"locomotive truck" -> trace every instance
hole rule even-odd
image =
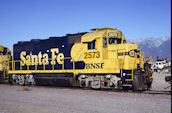
[[[108,28],[98,28],[93,30],[92,32],[85,32],[74,34],[67,34],[66,36],[58,37],[50,37],[47,39],[33,39],[30,41],[22,41],[17,43],[13,45],[13,55],[11,63],[12,65],[9,71],[9,83],[13,84],[28,85],[26,84],[48,85],[73,86],[89,88],[98,89],[102,88],[119,89],[147,90],[151,88],[152,80],[152,73],[148,72],[150,71],[144,60],[144,56],[140,50],[139,44],[127,44],[127,41],[122,32],[116,29]]]

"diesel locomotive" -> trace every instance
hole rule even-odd
[[[152,80],[152,74],[149,68],[149,63],[145,62],[143,53],[141,52],[138,44],[128,44],[127,41],[122,32],[116,29],[108,28],[98,28],[93,30],[92,32],[85,32],[74,34],[67,34],[66,36],[58,37],[50,37],[47,39],[33,39],[30,41],[22,41],[17,43],[13,45],[13,56],[11,62],[11,68],[8,73],[9,73],[9,83],[14,84],[27,85],[29,84],[46,85],[73,86],[90,88],[97,89],[103,88],[116,89],[125,89],[142,90],[146,90],[151,88]]]
[[[0,83],[8,83],[8,77],[9,63],[11,56],[11,51],[7,48],[3,46],[0,46]]]

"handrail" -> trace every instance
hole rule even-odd
[[[12,63],[12,69],[8,69],[11,70],[16,70],[15,66],[17,62],[19,63],[20,67],[19,71],[20,70],[24,70],[22,68],[23,66],[21,64],[21,60],[11,60],[13,61],[9,61],[9,63]],[[62,66],[62,70],[64,70],[65,63],[63,62],[67,59],[73,59],[70,57],[66,57],[62,59],[63,61]],[[38,66],[37,68],[38,65],[24,65],[28,67],[27,68],[26,70],[29,70],[29,66],[35,66],[35,69],[33,70],[37,70]],[[75,70],[75,61],[71,60],[69,61],[72,62],[73,68],[71,69]],[[43,64],[42,63],[43,69],[44,70],[46,70],[45,67],[47,65]],[[54,64],[52,64],[52,70],[57,70],[55,69],[54,68]],[[51,58],[49,58],[48,61],[53,59]]]

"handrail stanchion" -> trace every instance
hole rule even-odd
[[[62,69],[63,71],[64,69],[64,60],[63,58]]]

